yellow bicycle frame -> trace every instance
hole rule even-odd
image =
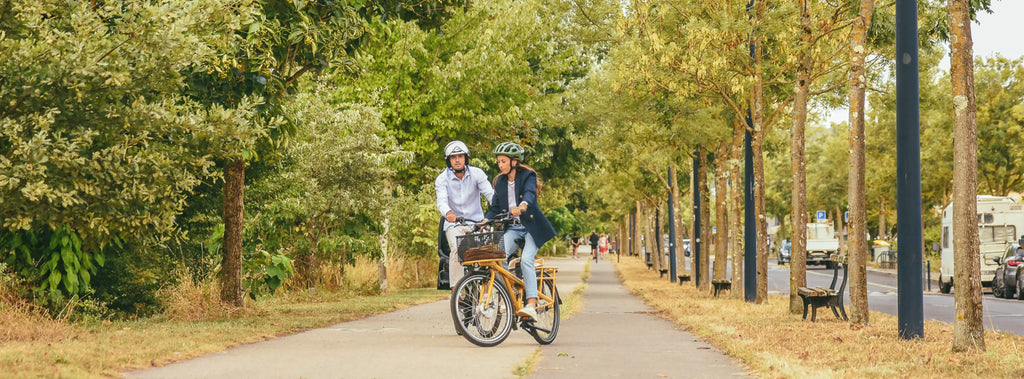
[[[463,266],[476,266],[488,269],[489,275],[488,285],[481,295],[483,304],[489,303],[495,284],[495,278],[499,276],[503,278],[504,286],[512,297],[514,312],[521,310],[524,299],[522,297],[525,290],[525,283],[501,265],[504,259],[498,259],[487,259],[463,262]],[[536,259],[535,268],[540,272],[537,276],[538,286],[538,301],[537,310],[539,311],[551,306],[556,300],[540,291],[546,281],[551,281],[553,289],[556,280],[557,266],[544,266],[544,259]],[[519,260],[514,258],[509,264],[518,264]]]

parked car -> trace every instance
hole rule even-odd
[[[791,240],[787,237],[780,245],[778,253],[778,264],[780,265],[791,262]]]
[[[1013,298],[1024,300],[1024,262],[1024,250],[1019,242],[1008,245],[1002,256],[991,259],[998,265],[995,271],[995,276],[992,283],[992,291],[994,296],[1008,299]]]

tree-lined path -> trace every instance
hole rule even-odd
[[[502,344],[493,348],[480,348],[453,334],[447,301],[439,301],[360,320],[338,324],[264,342],[251,344],[158,368],[127,373],[128,378],[224,378],[231,377],[264,378],[298,377],[309,378],[501,378],[515,376],[517,366],[523,364],[539,347],[528,334],[516,331]],[[554,343],[540,348],[540,358],[534,365],[536,377],[720,377],[743,374],[743,369],[734,361],[688,333],[675,329],[672,323],[651,314],[651,309],[627,292],[616,276],[612,262],[591,263],[591,276],[583,293],[583,310],[562,323],[558,337]],[[581,276],[586,260],[554,258],[559,268],[559,291],[566,296],[581,283]]]

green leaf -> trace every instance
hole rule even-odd
[[[62,274],[58,271],[51,271],[48,279],[49,287],[49,292],[53,293],[58,291],[60,282],[61,284]]]
[[[72,248],[76,251],[81,251],[81,240],[77,233],[72,233],[69,235],[72,243]]]
[[[253,35],[251,34],[256,34],[259,30],[261,26],[261,23],[257,22],[255,22],[250,25],[248,30],[248,34]]]
[[[64,276],[64,286],[68,293],[72,295],[78,294],[79,287],[79,283],[78,276],[73,274],[69,274]]]

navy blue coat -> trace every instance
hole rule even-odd
[[[537,180],[536,173],[531,170],[518,171],[515,177],[516,205],[525,201],[528,205],[527,211],[520,215],[520,219],[532,237],[538,248],[558,234],[540,209],[537,197]],[[508,211],[508,175],[501,175],[496,179],[495,192],[490,202],[490,206],[486,215],[487,218],[491,218],[500,213]]]

